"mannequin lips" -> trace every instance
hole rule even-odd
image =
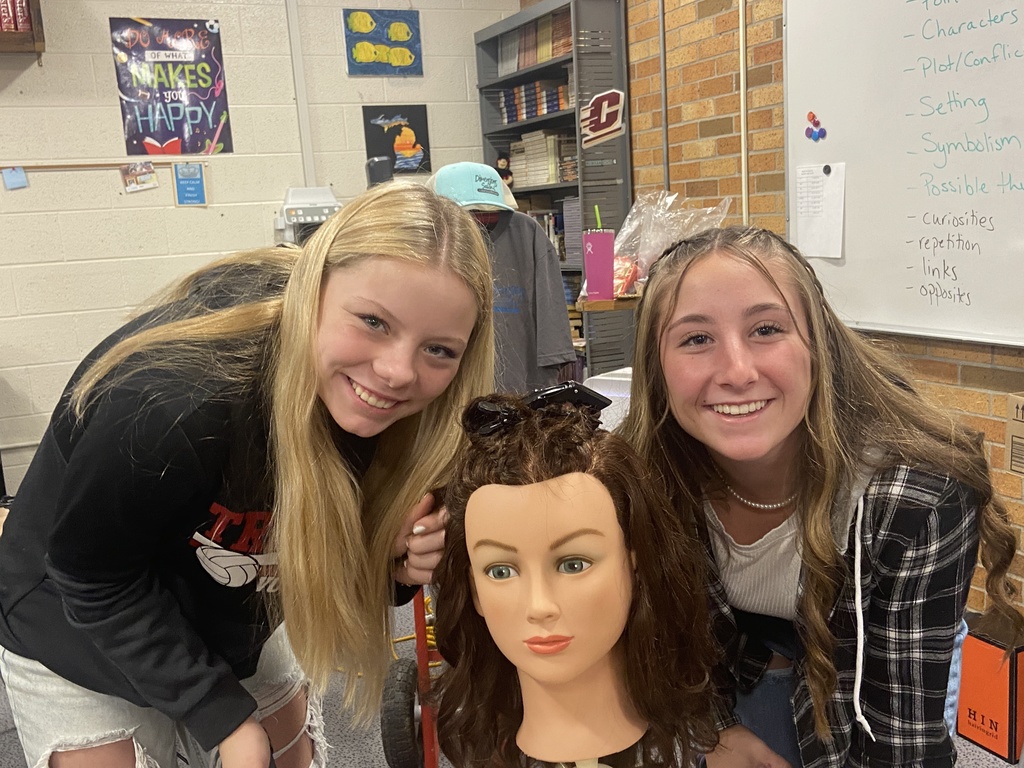
[[[528,648],[535,653],[545,655],[556,654],[566,649],[572,641],[574,637],[570,637],[555,635],[550,635],[541,637],[539,636],[530,638],[524,641]]]

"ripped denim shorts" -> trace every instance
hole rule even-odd
[[[215,751],[203,751],[182,726],[154,709],[136,706],[119,698],[90,691],[66,680],[39,663],[0,648],[0,672],[6,685],[16,727],[30,768],[47,768],[51,752],[99,746],[131,738],[134,744],[136,768],[176,768],[180,765],[196,768],[213,768],[220,764]],[[307,687],[282,626],[269,638],[262,651],[256,673],[241,682],[258,702],[257,719],[261,720],[275,713]],[[313,768],[326,767],[326,743],[324,739],[320,701],[310,695],[305,731],[312,737],[314,745]]]

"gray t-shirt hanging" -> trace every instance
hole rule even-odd
[[[576,359],[572,343],[565,294],[555,248],[539,224],[528,215],[518,212],[502,212],[489,234],[494,280],[494,319],[497,354],[496,365],[496,387],[500,392],[525,393],[556,383],[559,367]]]

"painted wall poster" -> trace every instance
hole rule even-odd
[[[352,76],[423,76],[419,11],[403,10],[380,10],[376,9],[358,10],[343,9],[343,16],[348,74]]]
[[[178,155],[232,153],[232,139],[219,26],[216,20],[109,18],[115,67],[120,97],[127,154],[132,155]]]
[[[367,158],[386,156],[392,158],[394,174],[431,172],[426,105],[388,105],[383,106],[363,106],[363,116]]]

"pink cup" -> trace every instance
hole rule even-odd
[[[584,231],[582,236],[587,296],[587,300],[609,300],[614,298],[614,242],[615,232],[611,229],[590,229]]]

